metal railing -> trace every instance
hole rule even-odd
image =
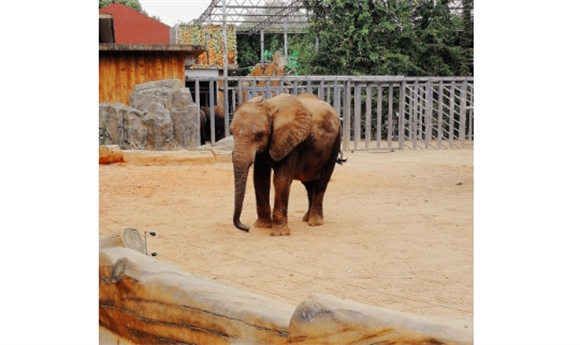
[[[304,93],[313,93],[333,106],[341,119],[343,134],[343,150],[405,149],[442,149],[463,148],[474,141],[474,77],[414,77],[392,76],[278,76],[274,77],[197,77],[192,91],[194,101],[199,100],[199,82],[209,82],[209,99],[211,104],[217,104],[216,90],[228,97],[220,97],[224,102],[224,127],[229,134],[229,126],[236,106],[251,98],[262,95],[269,98],[281,93],[299,94]],[[214,131],[215,126],[214,109],[211,105],[211,114],[207,114],[211,124],[212,131],[211,144],[215,144]],[[221,86],[216,88],[218,81]]]

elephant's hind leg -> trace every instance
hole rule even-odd
[[[307,222],[309,221],[310,209],[311,211],[313,197],[314,193],[314,186],[313,181],[310,181],[306,182],[302,181],[302,183],[305,187],[307,192],[308,202],[308,209],[302,219],[302,221]]]
[[[318,180],[312,180],[314,181],[302,182],[306,188],[308,196],[309,207],[302,219],[304,222],[308,222],[309,226],[317,226],[323,224],[323,217],[322,202],[324,191],[326,187],[321,185],[322,181]]]
[[[303,218],[304,221],[307,221],[310,226],[318,226],[323,224],[323,205],[324,195],[329,182],[335,167],[337,157],[340,146],[340,137],[337,137],[334,148],[330,158],[321,171],[320,177],[316,180],[311,181],[304,183],[308,192],[309,202],[309,209],[307,213]]]

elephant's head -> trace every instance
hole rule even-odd
[[[244,199],[249,168],[255,161],[256,155],[268,150],[270,157],[275,161],[279,161],[288,155],[296,146],[307,138],[309,134],[312,115],[294,95],[282,94],[267,100],[259,99],[253,99],[243,104],[236,109],[230,126],[230,130],[235,142],[232,156],[235,184],[235,209],[233,219],[234,225],[241,230],[248,231],[249,227],[239,222]]]

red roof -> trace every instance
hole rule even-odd
[[[115,43],[122,44],[170,44],[170,27],[131,8],[119,3],[114,3],[103,8],[99,9],[99,13],[107,13],[112,15],[114,23]]]

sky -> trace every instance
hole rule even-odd
[[[201,14],[205,11],[211,2],[210,0],[140,0],[139,2],[148,15],[159,17],[164,24],[172,27],[180,22],[187,22],[199,18]]]

